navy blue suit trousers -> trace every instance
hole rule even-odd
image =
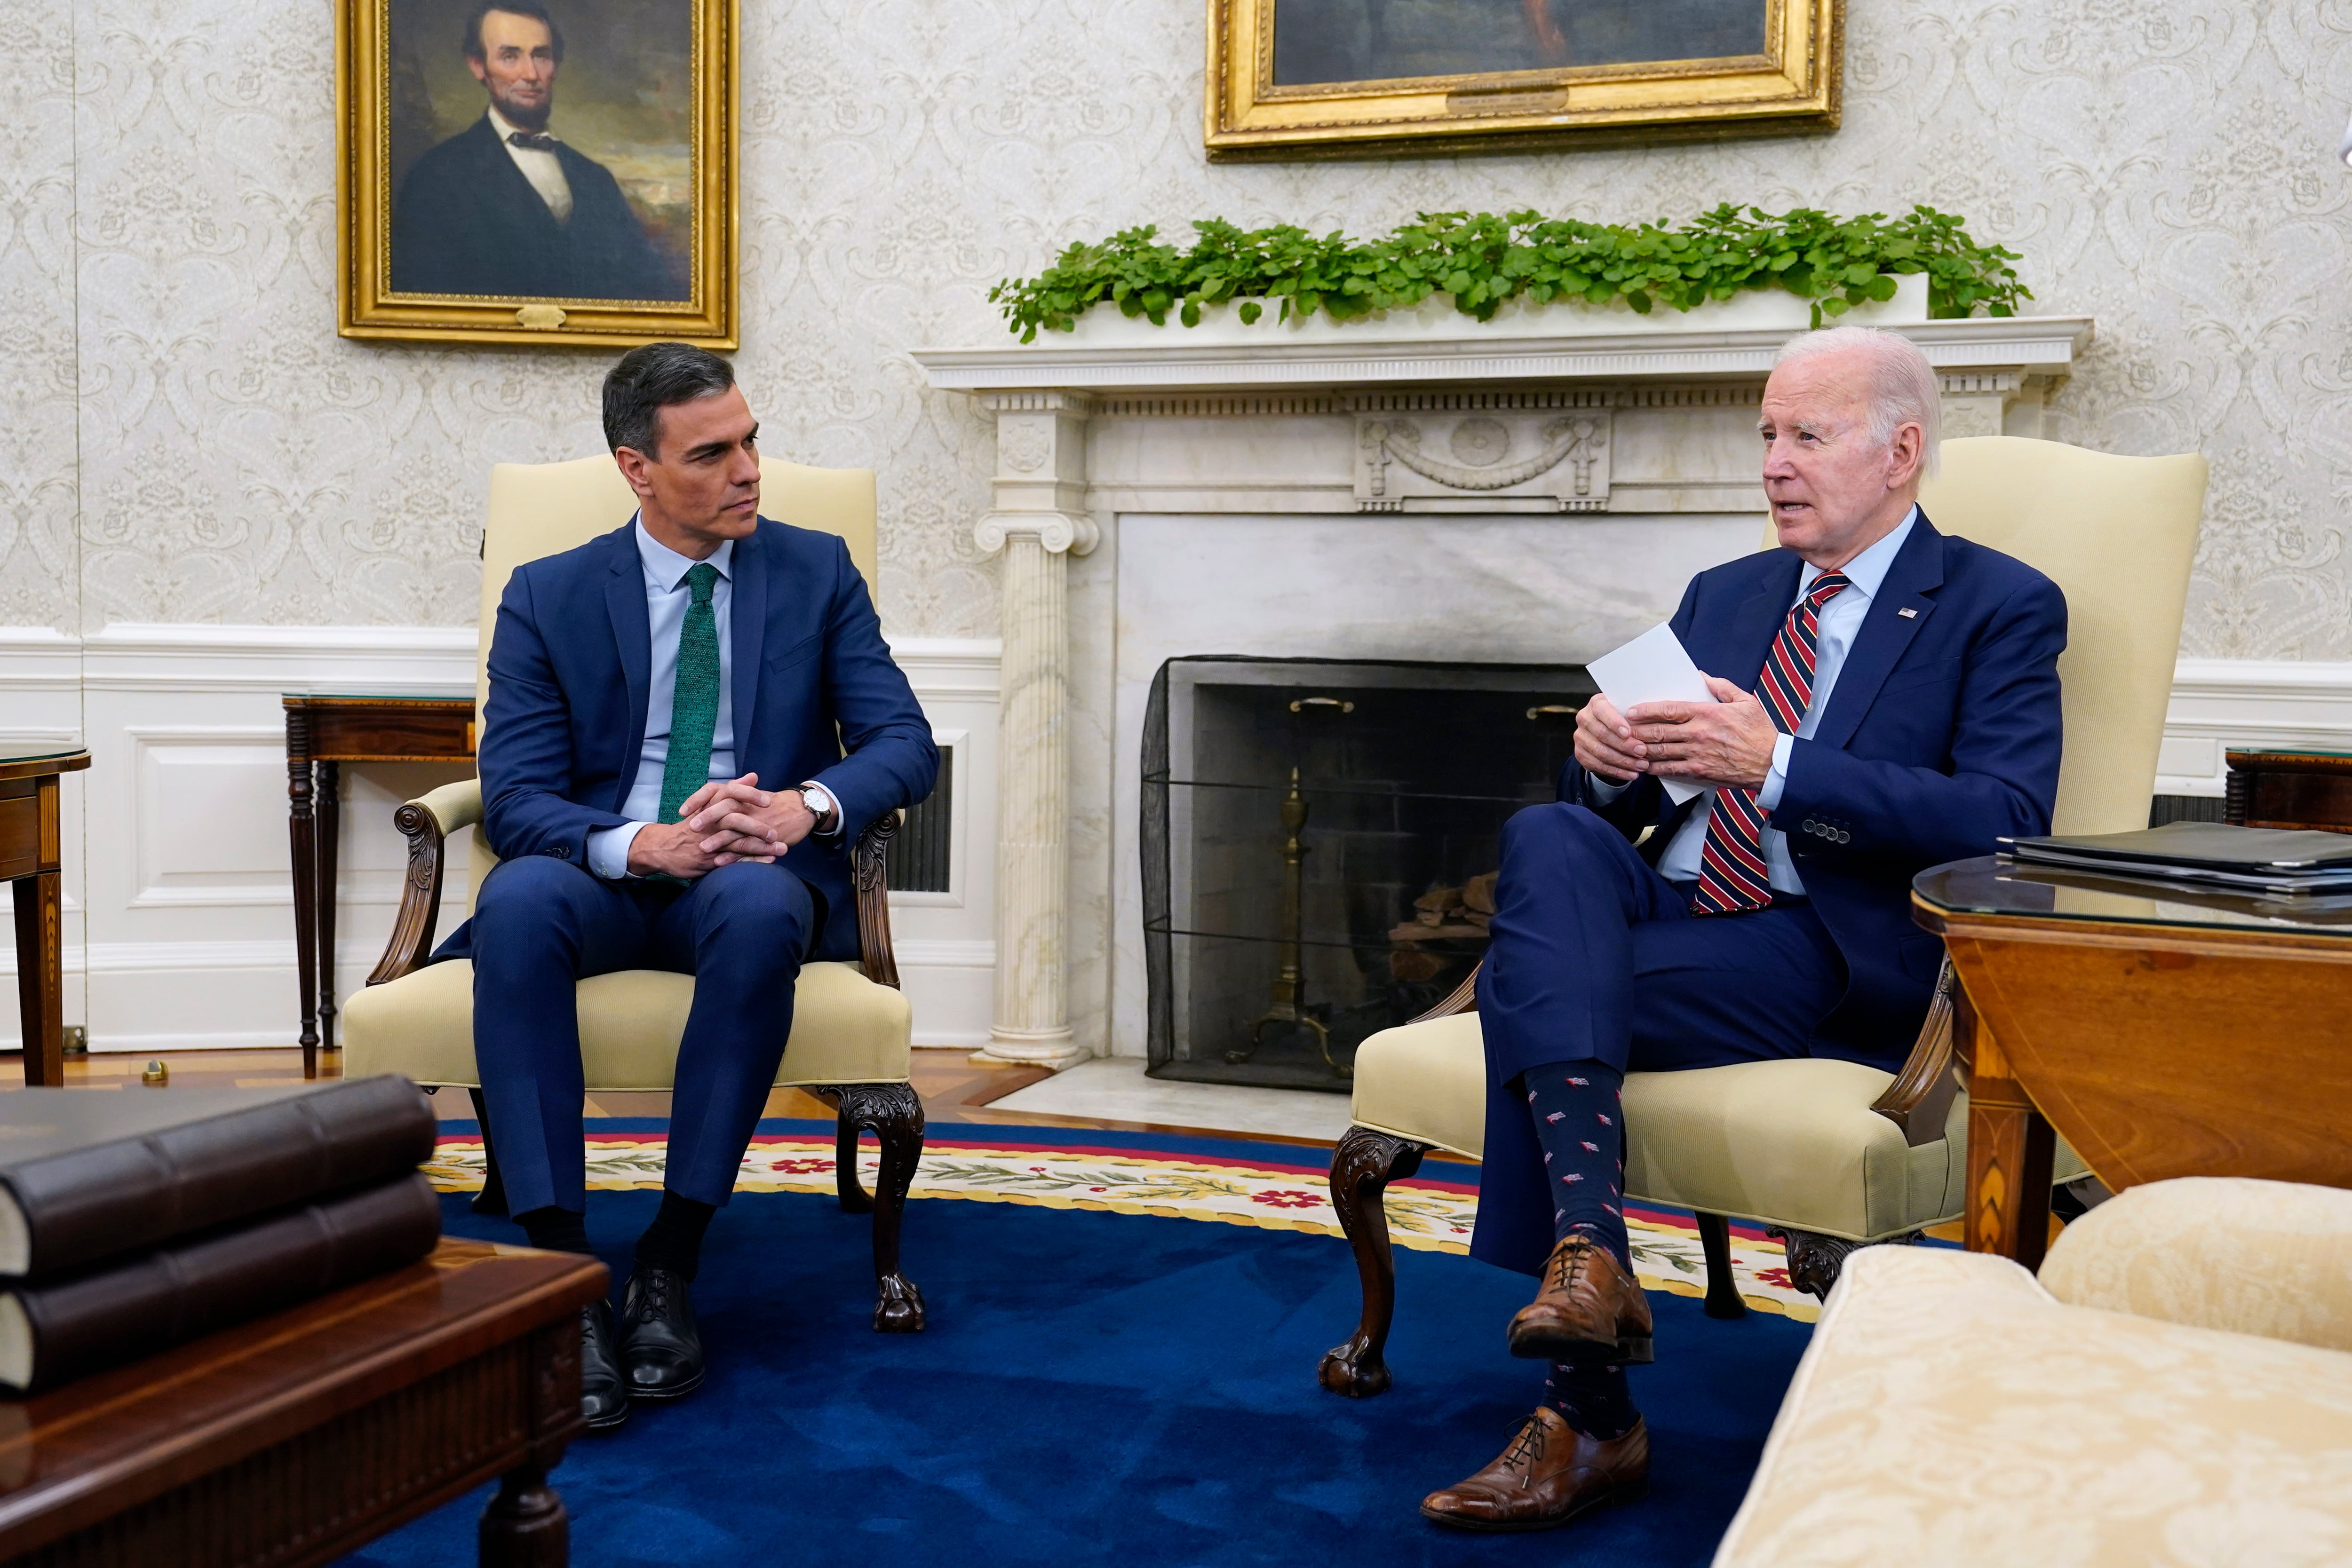
[[[551,856],[502,862],[485,881],[475,907],[474,1002],[477,1061],[491,1121],[488,1131],[512,1214],[551,1206],[584,1212],[583,1073],[574,988],[580,978],[627,969],[661,969],[695,977],[693,998],[677,1062],[665,1186],[714,1207],[726,1205],[791,1033],[795,980],[804,961],[818,955],[822,899],[783,862],[735,862],[688,884],[608,882]]]

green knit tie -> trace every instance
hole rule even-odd
[[[719,574],[715,567],[706,562],[695,565],[686,576],[692,597],[680,631],[673,695],[671,727],[657,820],[666,823],[680,820],[680,805],[709,779],[720,684],[720,669],[712,598]]]

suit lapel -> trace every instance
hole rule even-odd
[[[1728,620],[1720,667],[1706,669],[1705,659],[1698,660],[1705,671],[1753,689],[1759,680],[1764,661],[1795,597],[1801,561],[1792,554],[1769,564],[1762,585],[1736,607]]]
[[[628,698],[629,723],[621,739],[624,749],[615,768],[616,795],[612,810],[620,810],[632,788],[642,754],[650,692],[650,630],[642,560],[635,543],[635,520],[604,538],[611,543],[609,573],[605,580],[605,599]]]
[[[758,526],[752,534],[738,541],[731,555],[733,571],[730,588],[730,636],[732,716],[735,747],[735,767],[738,774],[751,770],[747,758],[751,756],[767,615],[768,560]],[[776,780],[761,780],[761,788],[781,788]]]
[[[1942,539],[1923,511],[1888,571],[1840,671],[1814,740],[1841,749],[1850,741],[1889,674],[1936,608],[1930,594],[1942,584]]]

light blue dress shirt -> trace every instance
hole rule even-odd
[[[1894,530],[1864,550],[1842,570],[1853,585],[1830,599],[1818,616],[1817,654],[1812,694],[1795,734],[1777,737],[1769,774],[1758,792],[1758,802],[1767,812],[1776,810],[1786,785],[1788,769],[1796,741],[1812,737],[1829,702],[1843,665],[1874,599],[1919,516],[1916,505]],[[1658,862],[1659,873],[1675,882],[1697,882],[1713,797],[1711,790],[1693,810]],[[1805,893],[1780,830],[1768,826],[1761,837],[1773,890],[1800,896]],[[1809,591],[1822,569],[1804,562],[1792,606]],[[1616,798],[1624,788],[1594,777],[1595,795],[1604,803]]]
[[[685,579],[697,562],[654,539],[639,517],[632,527],[642,565],[650,632],[650,685],[646,726],[637,772],[621,810],[632,820],[622,827],[593,831],[587,840],[589,869],[598,876],[612,879],[625,877],[629,849],[637,832],[657,817],[669,746],[678,644],[692,593]],[[730,618],[732,540],[722,542],[707,560],[719,573],[712,598],[719,664],[719,689],[708,778],[724,780],[737,777],[732,706]]]

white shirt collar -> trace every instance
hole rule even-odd
[[[508,137],[522,129],[516,126],[507,120],[493,106],[487,109],[486,112],[500,142],[511,146]],[[515,149],[519,151],[545,151],[541,149]],[[524,132],[528,134],[548,134],[543,131],[540,132]]]
[[[645,526],[640,514],[633,517],[634,534],[646,575],[667,591],[676,591],[694,565],[702,564],[684,556],[657,541]],[[733,540],[724,540],[706,561],[715,568],[720,577],[731,581],[730,563]]]
[[[1896,528],[1870,546],[1842,569],[1861,600],[1874,599],[1921,514],[1916,503]],[[1822,570],[1806,561],[1801,570],[1797,597],[1801,598],[1820,574]]]

